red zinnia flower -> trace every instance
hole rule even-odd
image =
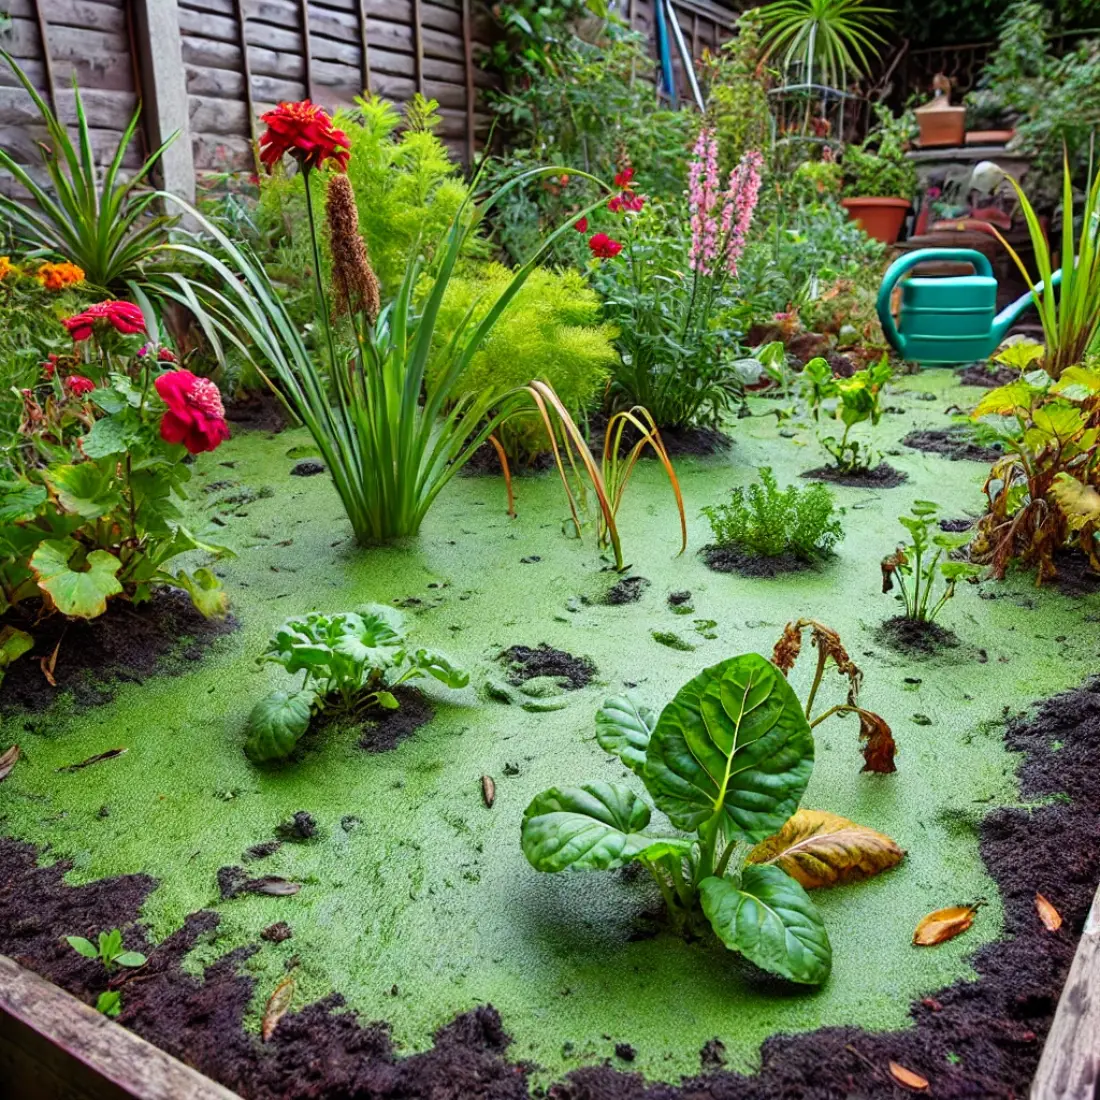
[[[644,207],[646,200],[645,195],[624,193],[621,197],[624,210],[628,210],[634,212],[640,212]]]
[[[594,257],[605,259],[613,258],[619,254],[623,246],[620,242],[614,240],[605,233],[598,233],[589,238],[588,245]]]
[[[157,354],[158,361],[172,363],[176,362],[176,357],[172,350],[166,347],[159,347]]]
[[[64,381],[65,388],[74,396],[78,397],[83,396],[91,392],[96,388],[96,384],[90,379],[84,376],[74,374],[66,377]]]
[[[183,444],[191,454],[214,450],[229,437],[229,431],[220,394],[216,385],[212,381],[198,377],[188,370],[176,370],[160,375],[154,382],[157,391],[168,407],[161,421],[160,432],[162,439],[171,444]]]
[[[616,174],[614,178],[614,183],[616,187],[628,191],[633,189],[633,183],[634,171],[633,167],[628,166]]]
[[[259,138],[259,156],[268,171],[289,152],[305,169],[318,168],[331,158],[339,171],[346,171],[351,151],[346,132],[334,128],[332,119],[324,110],[307,99],[298,103],[282,102],[277,108],[262,115],[260,120],[267,124],[267,129]]]
[[[52,379],[56,373],[59,357],[56,353],[50,353],[46,361],[41,362],[43,376],[47,379]]]
[[[90,338],[95,324],[100,321],[109,322],[120,334],[131,335],[145,331],[144,317],[140,309],[132,303],[123,301],[105,301],[92,306],[81,313],[62,320],[62,324],[66,327],[75,342],[79,343]]]
[[[617,195],[610,199],[607,205],[608,210],[613,213],[617,213],[621,212],[624,206],[623,196]]]
[[[586,232],[588,228],[588,221],[587,217],[582,217],[574,223],[574,229],[579,232],[582,233]]]

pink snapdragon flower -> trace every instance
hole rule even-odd
[[[728,274],[736,278],[738,263],[744,250],[748,232],[759,197],[763,159],[759,152],[749,151],[744,154],[740,162],[730,173],[727,193],[723,196],[724,202],[721,223],[721,233],[725,242],[724,261]]]
[[[691,269],[705,275],[712,275],[719,252],[719,223],[714,211],[719,199],[718,146],[717,137],[713,129],[704,126],[696,141],[689,170],[689,203],[692,238],[689,263]]]

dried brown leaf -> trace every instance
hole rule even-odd
[[[20,757],[20,751],[19,746],[13,744],[2,754],[0,754],[0,781],[3,781],[10,774]]]
[[[759,844],[749,856],[750,863],[774,863],[807,889],[831,886],[862,880],[895,866],[904,858],[905,852],[889,837],[837,815],[823,811],[802,809],[796,812],[776,834]]]
[[[952,906],[932,912],[924,917],[917,925],[913,938],[914,945],[923,946],[931,946],[943,943],[959,935],[971,927],[977,910],[977,906]]]
[[[57,769],[58,772],[65,773],[73,773],[100,762],[115,758],[124,754],[128,751],[126,748],[115,748],[95,755],[77,763]]]
[[[270,1039],[279,1022],[289,1009],[292,1002],[295,989],[295,980],[291,977],[287,977],[278,984],[268,1000],[263,1013],[261,1031],[262,1039],[265,1043]]]
[[[241,887],[242,892],[248,892],[274,896],[289,896],[297,894],[301,890],[301,885],[278,876],[267,876],[249,880]]]
[[[895,757],[896,753],[896,743],[893,738],[891,728],[881,716],[868,710],[857,708],[860,721],[860,737],[865,764],[862,770],[882,774],[889,774],[896,771]]]
[[[786,625],[780,638],[773,649],[772,662],[777,667],[786,675],[794,666],[800,653],[802,640],[802,620],[798,622],[790,622]]]
[[[926,1091],[929,1086],[928,1080],[915,1072],[891,1060],[889,1064],[889,1071],[894,1080],[904,1087],[914,1091]]]
[[[496,790],[494,780],[488,775],[481,776],[481,785],[483,800],[487,808],[492,808],[495,800]]]
[[[1035,904],[1040,919],[1049,932],[1057,932],[1063,923],[1062,916],[1050,901],[1038,892],[1035,896]]]

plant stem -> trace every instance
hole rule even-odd
[[[319,299],[321,320],[330,359],[330,368],[334,373],[338,370],[336,349],[330,319],[327,297],[324,286],[318,235],[311,188],[311,170],[304,165],[302,171],[303,176],[308,225],[309,227],[314,269],[314,277]]]

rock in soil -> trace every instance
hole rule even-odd
[[[304,459],[297,462],[290,472],[291,476],[302,477],[315,476],[326,472],[326,466],[321,462],[315,459]]]
[[[543,643],[534,648],[518,645],[505,650],[498,657],[509,666],[508,680],[517,687],[532,678],[548,676],[561,679],[571,689],[582,689],[593,679],[597,670],[593,662],[588,657],[577,657]]]

